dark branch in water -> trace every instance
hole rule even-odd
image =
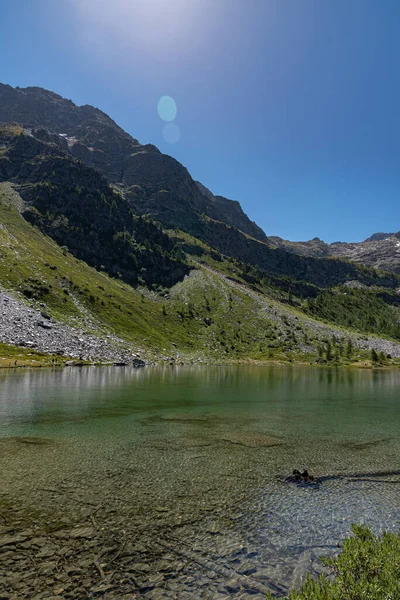
[[[400,470],[394,470],[390,471],[380,471],[372,472],[356,473],[344,474],[330,475],[318,477],[318,480],[322,482],[323,481],[339,479],[355,479],[380,477],[395,476],[400,476]]]

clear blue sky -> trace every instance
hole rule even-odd
[[[127,131],[144,143],[150,142],[180,160],[197,179],[217,194],[239,200],[247,214],[269,234],[297,240],[319,236],[327,241],[346,240],[358,241],[377,231],[398,231],[400,227],[400,0],[0,0],[0,81],[15,86],[38,85],[55,91],[79,104],[93,104],[108,113]],[[159,99],[166,94],[174,98],[178,109],[173,126],[179,127],[180,140],[169,144],[163,138],[164,123],[156,112]],[[169,139],[178,139],[174,129]]]

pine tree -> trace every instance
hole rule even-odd
[[[351,359],[353,352],[353,347],[351,339],[349,339],[347,343],[346,350],[346,357],[349,359]]]
[[[384,353],[383,352],[379,352],[378,356],[379,358],[379,362],[382,364],[386,364],[386,357]]]
[[[371,350],[371,359],[373,363],[375,363],[379,362],[379,358],[377,353],[375,349],[373,347]]]

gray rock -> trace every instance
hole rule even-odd
[[[132,563],[134,564],[130,565],[130,570],[134,572],[143,573],[152,571],[151,570],[151,568],[149,564],[145,563]]]
[[[25,541],[27,538],[27,536],[21,535],[16,535],[14,536],[8,536],[0,537],[0,547],[11,546],[16,545],[20,543]]]
[[[234,579],[230,579],[225,585],[226,590],[231,593],[236,593],[240,590],[240,586],[238,582]]]
[[[132,361],[132,366],[136,368],[144,367],[146,365],[145,361],[142,360],[137,358],[134,358]]]
[[[240,574],[247,575],[253,574],[252,573],[256,572],[257,569],[253,562],[248,561],[244,561],[246,562],[241,563],[236,571]]]

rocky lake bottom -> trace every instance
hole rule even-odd
[[[0,374],[0,599],[115,599],[210,598],[262,599],[268,589],[278,597],[302,583],[306,573],[317,574],[324,570],[319,558],[336,553],[354,522],[370,524],[374,531],[399,530],[400,514],[399,484],[400,373],[275,367],[205,367],[157,368],[91,367],[82,369],[6,371]],[[317,480],[310,484],[286,481],[294,468],[307,469]]]

